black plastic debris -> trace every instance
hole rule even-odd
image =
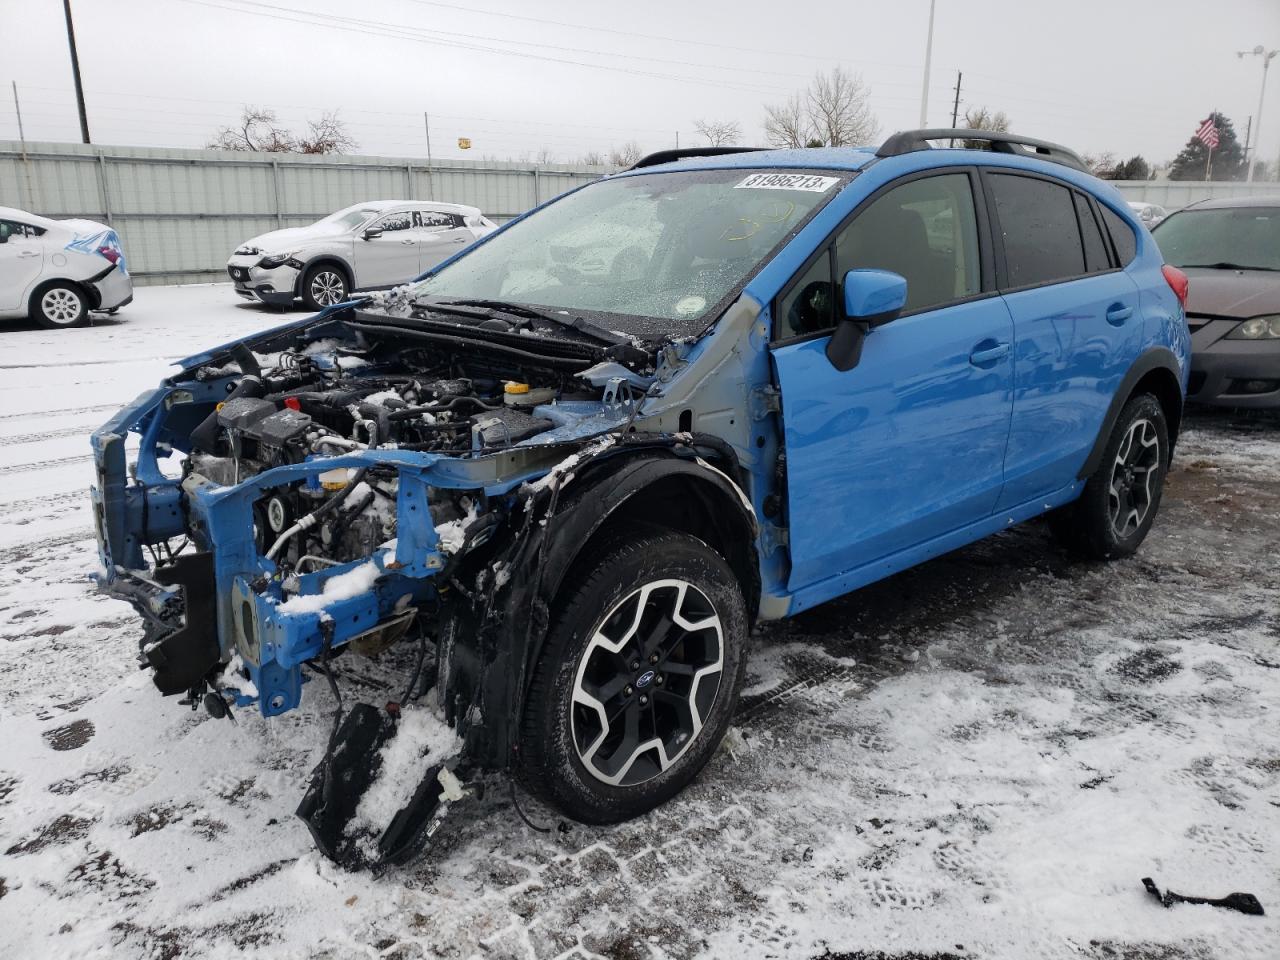
[[[1265,914],[1263,908],[1255,895],[1249,893],[1233,892],[1222,898],[1210,898],[1182,895],[1167,889],[1162,895],[1152,878],[1142,878],[1142,883],[1148,892],[1167,909],[1177,903],[1202,904],[1234,910],[1244,914],[1260,916]]]
[[[362,836],[348,828],[362,798],[376,779],[382,764],[381,748],[396,734],[398,721],[392,712],[361,702],[348,712],[334,735],[330,750],[317,768],[296,813],[307,825],[319,851],[345,869],[355,870],[407,863],[422,851],[439,826],[449,803],[470,795],[443,764],[430,764],[425,768],[411,800],[400,809],[376,841],[377,857],[369,856],[371,836]]]

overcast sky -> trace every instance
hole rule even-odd
[[[420,157],[426,154],[422,112],[430,111],[433,156],[531,158],[544,148],[562,162],[633,139],[647,150],[699,143],[693,123],[700,118],[739,121],[747,143],[763,142],[762,107],[804,87],[812,72],[840,65],[862,73],[883,132],[917,126],[929,0],[851,0],[713,3],[669,0],[603,4],[578,0],[360,0],[72,0],[91,134],[97,143],[199,147],[247,103],[274,108],[284,123],[298,127],[325,108],[338,108],[364,153]],[[1280,48],[1280,0],[1073,0],[938,0],[928,111],[929,125],[949,126],[957,69],[964,72],[960,108],[983,105],[1009,113],[1016,132],[1066,143],[1078,150],[1169,161],[1211,109],[1220,109],[1236,122],[1240,135],[1257,104],[1262,58],[1234,56],[1259,44]],[[0,139],[18,137],[9,81],[16,81],[28,140],[79,140],[62,6],[57,0],[0,0]],[[1277,58],[1269,86],[1261,152],[1274,161],[1280,153],[1280,62]],[[459,136],[471,137],[473,150],[459,151]]]

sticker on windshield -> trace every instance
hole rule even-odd
[[[839,181],[840,177],[831,177],[801,174],[757,173],[747,177],[741,182],[735,185],[735,189],[757,189],[798,190],[812,192],[824,192]]]

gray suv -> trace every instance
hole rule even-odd
[[[236,249],[226,266],[240,297],[286,308],[299,299],[313,311],[348,300],[352,291],[386,288],[411,280],[496,228],[476,207],[431,201],[371,201],[344,208],[306,227],[277,230],[250,239]]]

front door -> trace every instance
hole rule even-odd
[[[414,211],[403,211],[385,215],[369,226],[382,230],[381,235],[367,239],[358,235],[354,241],[355,286],[360,289],[391,286],[408,282],[419,274],[419,242],[418,231],[414,229]]]
[[[1000,493],[1012,405],[1012,320],[984,265],[985,217],[974,201],[974,173],[956,172],[916,178],[887,187],[873,198],[776,301],[774,361],[781,396],[785,439],[791,590],[795,591],[871,564],[990,516]],[[841,299],[838,280],[853,268],[879,268],[899,273],[908,280],[908,297],[904,315],[867,335],[859,365],[841,373],[824,356]]]

